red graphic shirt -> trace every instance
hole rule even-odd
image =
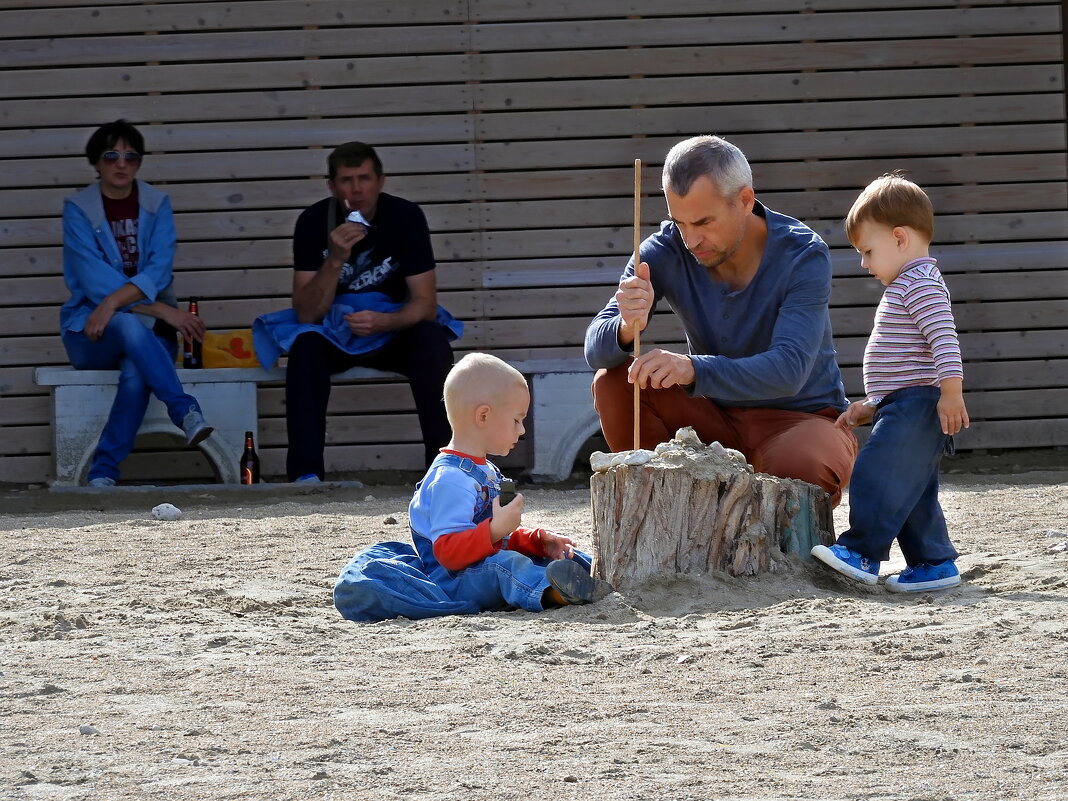
[[[123,260],[123,269],[126,276],[131,277],[138,273],[138,238],[139,206],[137,186],[134,182],[133,190],[128,197],[121,199],[114,199],[103,196],[104,211]]]

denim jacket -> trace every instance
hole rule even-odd
[[[123,272],[121,254],[105,216],[99,181],[63,201],[63,256],[64,280],[72,295],[61,309],[60,319],[61,333],[82,330],[88,317],[103,299],[129,282],[137,286],[145,296],[144,304],[158,301],[177,306],[172,287],[172,272],[177,237],[170,200],[167,194],[138,179],[139,216],[138,229],[139,266],[137,275],[129,278]],[[150,328],[156,321],[147,315],[138,316]]]

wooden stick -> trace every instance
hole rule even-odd
[[[641,159],[634,159],[634,201],[633,214],[634,268],[636,273],[641,260],[640,255],[641,177]],[[640,400],[640,385],[635,381],[634,386],[633,415],[633,449],[638,450],[640,446],[640,424],[639,420]],[[634,337],[633,350],[635,360],[641,355],[641,331],[636,328]]]

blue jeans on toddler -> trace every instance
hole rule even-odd
[[[882,561],[888,559],[891,543],[896,539],[908,565],[929,564],[956,559],[959,554],[950,541],[943,513],[938,500],[938,470],[941,455],[952,448],[952,438],[943,433],[937,412],[940,389],[934,386],[915,386],[897,390],[886,396],[877,408],[871,434],[861,450],[853,470],[849,493],[849,527],[836,542],[873,560]]]
[[[459,571],[448,571],[440,566],[430,578],[453,599],[473,602],[484,612],[518,607],[533,612],[543,611],[542,595],[549,586],[545,568],[552,560],[527,556],[516,551],[502,550]],[[575,550],[573,559],[589,572],[592,564],[591,556]]]
[[[174,366],[176,344],[160,339],[131,312],[117,312],[108,323],[101,338],[94,343],[83,332],[64,331],[61,339],[75,369],[92,370],[119,369],[120,373],[116,394],[107,420],[100,437],[87,478],[105,477],[118,480],[119,466],[132,449],[152,392],[165,404],[170,420],[180,428],[186,413],[199,407],[194,397],[184,392]]]

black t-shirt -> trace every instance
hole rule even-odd
[[[354,247],[340,274],[337,294],[373,291],[384,293],[396,302],[405,302],[409,295],[405,278],[435,269],[435,263],[425,216],[417,204],[383,192],[379,197],[374,219],[366,237]],[[328,231],[345,219],[333,198],[327,198],[314,204],[301,213],[295,225],[293,244],[294,268],[299,271],[318,271],[328,256]]]

